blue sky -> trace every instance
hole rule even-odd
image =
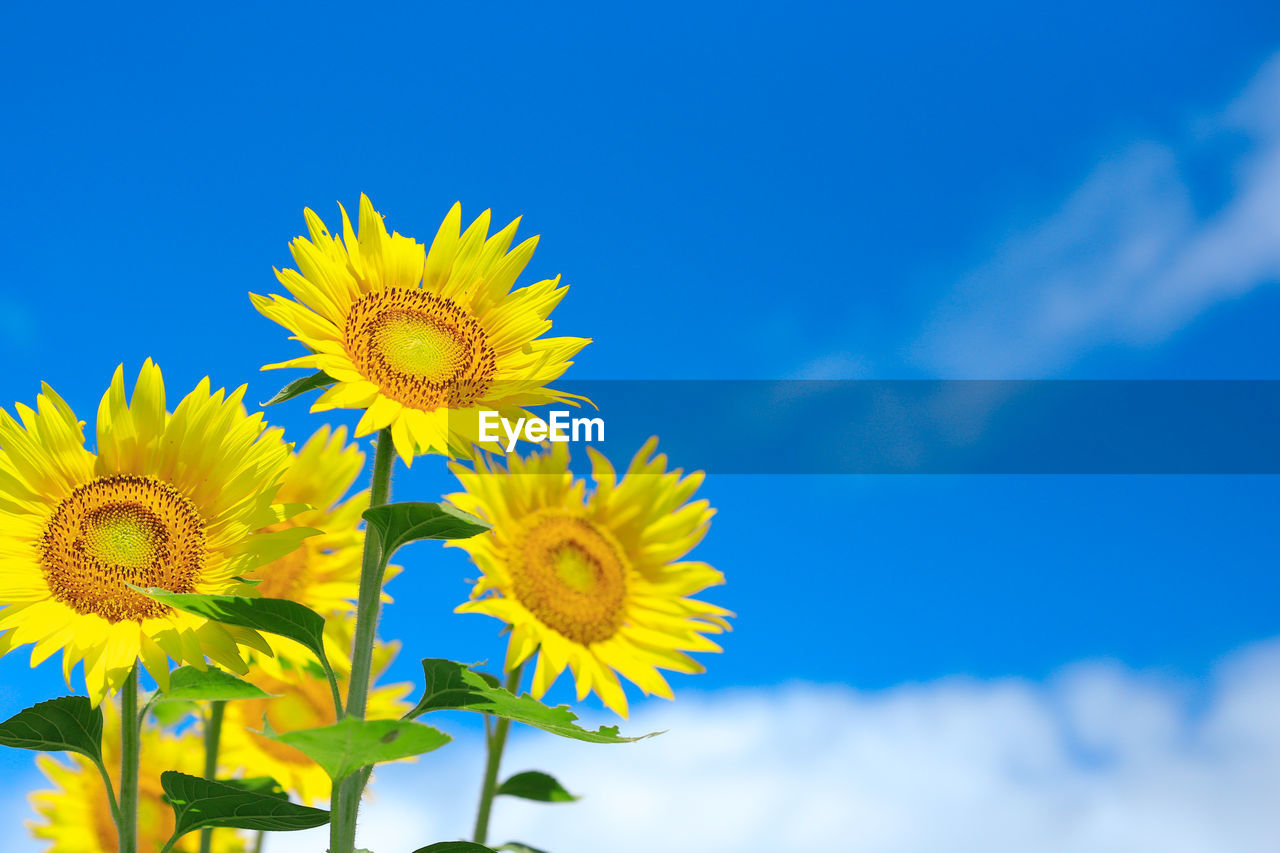
[[[9,249],[0,291],[0,402],[30,401],[46,379],[88,418],[115,365],[155,357],[178,392],[205,375],[263,400],[283,382],[257,366],[293,355],[296,345],[249,307],[246,292],[270,290],[308,204],[328,219],[367,191],[395,229],[427,240],[453,200],[472,216],[486,207],[544,237],[525,282],[561,272],[572,290],[555,314],[557,332],[595,338],[563,383],[578,378],[1280,378],[1280,215],[1280,9],[1271,3],[1081,3],[1058,9],[1001,3],[864,7],[649,4],[642,14],[594,6],[554,9],[405,8],[366,13],[320,5],[141,11],[7,9],[0,59],[5,202],[0,222]],[[1275,479],[1263,477],[721,477],[704,488],[720,513],[698,555],[726,571],[730,584],[708,596],[741,615],[706,676],[674,678],[677,691],[767,688],[798,680],[872,691],[956,675],[1041,682],[1081,659],[1158,672],[1195,690],[1224,656],[1279,634]],[[412,679],[417,656],[496,657],[496,622],[449,615],[471,574],[462,554],[422,544],[407,552],[383,633],[406,641],[398,674]],[[28,673],[23,654],[0,660],[6,709],[60,689],[55,670]],[[453,483],[426,459],[396,484],[401,496],[432,500]],[[321,423],[294,402],[270,413],[299,440]]]

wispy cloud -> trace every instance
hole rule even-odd
[[[1245,150],[1224,165],[1236,183],[1229,200],[1207,216],[1196,210],[1188,179],[1200,143],[1136,142],[1100,163],[1080,188],[1038,226],[1005,242],[987,262],[963,276],[942,300],[908,351],[917,365],[933,373],[956,378],[1042,378],[1094,347],[1109,344],[1147,345],[1164,339],[1211,306],[1280,279],[1280,56],[1272,58],[1238,98],[1202,125],[1202,137],[1232,134],[1246,140]]]
[[[943,850],[982,853],[1217,852],[1274,851],[1280,828],[1280,643],[1274,643],[1236,654],[1199,688],[1103,663],[1077,665],[1042,684],[1019,680],[982,681],[958,678],[873,692],[800,684],[772,691],[754,689],[681,697],[675,705],[648,706],[627,728],[669,732],[636,745],[609,747],[577,744],[527,732],[515,738],[506,766],[511,772],[539,767],[587,797],[577,804],[550,806],[503,799],[495,812],[495,840],[518,839],[556,853],[649,853],[654,850],[749,853],[840,849],[858,853]],[[368,807],[364,845],[383,853],[395,853],[467,833],[478,781],[479,745],[472,738],[418,763],[381,770],[381,796]],[[323,849],[323,837],[307,833],[273,838],[273,853]]]

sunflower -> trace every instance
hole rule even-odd
[[[361,492],[344,501],[342,497],[349,490],[364,465],[364,454],[354,445],[346,444],[346,428],[321,427],[291,459],[277,495],[277,501],[286,505],[310,507],[268,528],[284,535],[306,535],[298,547],[275,560],[246,573],[247,578],[257,581],[256,592],[263,597],[292,599],[324,615],[353,611],[358,592],[361,567],[361,513],[368,508],[368,492]]]
[[[268,648],[256,632],[222,625],[170,609],[130,587],[155,587],[177,592],[222,593],[241,591],[240,575],[294,547],[297,537],[278,533],[255,534],[286,514],[272,500],[289,456],[277,430],[266,430],[260,413],[249,417],[240,403],[245,389],[211,392],[206,378],[168,414],[161,371],[149,359],[141,369],[131,400],[127,402],[122,368],[118,368],[98,410],[96,454],[85,449],[83,427],[67,404],[46,384],[34,410],[18,404],[20,422],[0,410],[0,605],[0,652],[31,642],[33,667],[61,649],[68,686],[73,667],[82,660],[88,692],[95,703],[128,678],[139,658],[159,684],[168,687],[168,658],[203,668],[205,655],[234,672],[247,669],[237,644]]]
[[[54,788],[31,793],[30,801],[39,818],[26,823],[36,838],[51,842],[50,853],[117,853],[118,837],[104,784],[98,770],[86,757],[71,755],[71,765],[47,755],[39,755],[36,762]],[[191,735],[172,736],[150,728],[143,730],[138,805],[138,850],[158,851],[174,831],[173,809],[165,802],[159,780],[162,771],[173,770],[197,776],[203,776],[203,748],[199,738]],[[103,742],[104,760],[114,784],[118,785],[119,753],[119,716],[109,702],[104,705],[105,725]],[[246,849],[242,838],[232,830],[221,829],[213,833],[212,850],[216,853],[238,853]],[[199,833],[185,835],[174,849],[191,853],[199,849]]]
[[[556,443],[551,451],[509,457],[509,472],[495,462],[478,461],[474,471],[452,462],[451,467],[467,491],[447,496],[452,505],[489,520],[494,529],[480,536],[445,543],[466,550],[483,574],[458,612],[485,613],[509,623],[511,632],[505,666],[510,672],[540,649],[532,686],[533,696],[541,697],[567,666],[575,675],[579,701],[594,690],[607,707],[626,717],[627,699],[616,674],[624,675],[645,693],[673,698],[659,668],[692,674],[703,670],[685,651],[720,651],[720,647],[703,635],[728,630],[731,611],[687,597],[723,580],[723,575],[706,563],[681,560],[704,536],[714,512],[706,500],[688,502],[703,479],[701,471],[684,477],[682,470],[667,471],[665,455],[654,456],[656,437],[640,448],[621,482],[607,459],[590,448],[596,490],[588,496],[584,481],[573,478],[565,445]]]
[[[508,252],[520,219],[489,238],[490,212],[486,211],[462,232],[460,204],[455,204],[446,216],[429,250],[412,238],[389,232],[367,196],[361,195],[358,237],[342,207],[343,237],[334,237],[311,209],[304,211],[311,238],[296,237],[290,249],[298,269],[275,270],[278,280],[294,297],[249,295],[259,312],[291,331],[312,353],[263,369],[299,367],[323,371],[337,382],[315,401],[312,412],[344,408],[366,409],[354,433],[358,438],[390,426],[395,448],[408,466],[416,452],[470,457],[478,440],[478,411],[495,410],[507,417],[521,417],[525,406],[573,402],[581,398],[545,387],[572,365],[571,359],[590,339],[571,337],[541,338],[552,327],[548,317],[567,291],[557,278],[510,290],[532,255],[538,238],[529,238]]]
[[[239,700],[226,704],[219,761],[230,770],[270,776],[306,804],[330,797],[331,785],[328,775],[308,757],[290,746],[263,736],[264,722],[279,733],[331,725],[337,721],[327,678],[315,663],[304,663],[302,654],[280,654],[273,658],[256,654],[247,679],[274,698]],[[326,650],[344,691],[350,668],[349,653],[352,637],[353,619],[328,619],[325,638]],[[365,717],[369,719],[398,719],[412,707],[403,699],[414,687],[405,682],[371,689]],[[384,671],[398,651],[398,643],[378,643],[374,653],[374,674]]]

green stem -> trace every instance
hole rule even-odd
[[[126,680],[121,693],[121,764],[119,806],[119,817],[117,824],[119,853],[138,853],[137,837],[138,783],[140,756],[140,732],[141,728],[138,701],[138,669],[136,663]]]
[[[101,760],[96,760],[95,764],[101,776],[108,799],[111,813],[113,821],[118,825],[120,818],[120,814],[119,805],[117,801],[113,783],[105,766]]]
[[[366,525],[351,667],[345,714],[356,719],[364,719],[372,675],[373,652],[382,594],[382,588],[386,567],[386,559],[377,536],[371,535]],[[367,776],[356,772],[344,780],[334,793],[331,804],[333,818],[331,824],[330,853],[353,853],[359,806]],[[395,455],[390,429],[384,429],[378,434],[370,490],[370,508],[389,502],[391,473]]]
[[[363,720],[371,678],[373,649],[382,595],[382,585],[386,567],[386,562],[377,536],[370,536],[366,527],[357,610],[352,665],[346,707],[347,714]],[[390,430],[384,428],[378,435],[372,476],[369,507],[385,505],[390,499],[390,476],[395,456]]]
[[[340,689],[334,670],[326,657],[322,657],[320,661],[325,672],[331,693],[336,719],[341,720],[345,715]]]
[[[204,770],[205,778],[212,781],[216,779],[220,741],[225,705],[225,701],[212,701],[204,732],[205,763]],[[199,853],[210,853],[212,846],[212,838],[213,828],[209,827],[201,830]]]
[[[335,784],[332,788],[330,803],[329,844],[329,853],[335,853],[343,849],[343,839],[345,835],[346,823],[344,803],[346,798],[346,787],[345,782]],[[354,852],[354,839],[352,837],[349,850]]]
[[[253,847],[253,853],[262,853],[264,846],[265,836],[265,832],[259,830],[256,835]]]
[[[486,766],[473,837],[474,843],[482,845],[486,843],[491,812],[496,790],[501,761],[511,721],[504,717],[497,719],[491,736],[486,735]],[[508,691],[518,695],[521,680],[522,666],[516,666],[509,674],[505,685]]]

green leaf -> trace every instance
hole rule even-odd
[[[467,841],[448,841],[438,842],[418,849],[413,853],[495,853],[493,848]]]
[[[101,742],[103,726],[102,709],[93,706],[86,696],[67,696],[41,702],[22,711],[0,724],[0,745],[39,751],[69,751],[83,755],[101,765]]]
[[[540,771],[528,771],[513,775],[499,785],[495,795],[507,795],[536,801],[553,803],[578,801],[580,797],[569,793],[554,777]]]
[[[363,517],[369,524],[369,528],[377,532],[385,560],[397,550],[409,542],[425,539],[449,540],[470,538],[491,529],[491,524],[446,504],[418,502],[402,502],[381,505],[364,511]]]
[[[519,842],[507,842],[497,849],[500,851],[511,851],[511,853],[546,853],[540,849],[532,847]]]
[[[564,737],[595,743],[619,743],[636,741],[653,734],[636,737],[620,737],[617,726],[606,726],[594,731],[585,729],[576,724],[577,717],[567,706],[549,707],[527,695],[517,696],[504,688],[491,685],[483,675],[458,662],[440,659],[424,659],[425,687],[423,698],[406,717],[414,718],[433,710],[465,710],[491,714],[527,724]]]
[[[161,773],[161,784],[175,815],[175,838],[205,827],[221,827],[268,831],[289,831],[309,829],[327,824],[330,816],[328,811],[303,806],[271,794],[248,790],[235,782],[212,781],[172,771]]]
[[[323,768],[335,784],[365,766],[410,757],[435,750],[452,740],[449,736],[429,726],[405,720],[362,720],[346,718],[333,725],[284,733],[264,731],[267,736],[301,751]]]
[[[158,696],[150,708],[151,717],[161,726],[168,727],[176,725],[190,715],[198,713],[199,707],[196,703],[187,701],[167,701],[161,702]]]
[[[154,703],[206,701],[225,701],[268,698],[272,696],[254,685],[228,672],[212,667],[203,672],[190,666],[184,666],[173,671],[170,675],[170,689],[156,696]]]
[[[174,593],[155,588],[140,589],[156,600],[180,610],[220,622],[283,636],[303,644],[322,660],[326,660],[323,646],[324,617],[299,603],[286,599],[254,598],[226,595],[208,595],[192,593]]]
[[[278,404],[313,390],[333,384],[338,381],[321,370],[315,374],[297,379],[289,383],[267,401],[258,405],[262,407]]]
[[[288,800],[288,794],[280,784],[272,777],[263,776],[238,779],[229,779],[217,780],[222,784],[235,787],[241,790],[271,796],[280,799]]]

